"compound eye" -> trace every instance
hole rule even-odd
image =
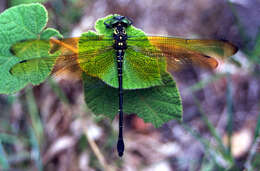
[[[117,30],[115,27],[114,32],[114,34],[119,34],[118,28]]]

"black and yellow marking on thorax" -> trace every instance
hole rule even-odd
[[[114,49],[117,50],[121,50],[123,51],[127,49],[127,34],[125,30],[125,27],[120,23],[119,23],[113,28],[114,30],[113,36],[114,40]]]
[[[122,68],[124,55],[125,51],[127,48],[127,34],[125,30],[125,28],[120,22],[112,29],[114,29],[113,36],[114,40],[114,44],[113,46],[116,52],[117,67],[118,71],[118,75],[119,77],[122,76]]]

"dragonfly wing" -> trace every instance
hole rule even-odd
[[[92,62],[97,62],[96,59],[92,60],[91,58],[101,53],[103,53],[112,49],[112,46],[107,46],[101,45],[102,41],[105,42],[110,41],[107,39],[105,40],[95,39],[94,40],[92,36],[92,40],[88,40],[89,45],[93,45],[91,49],[82,50],[80,53],[78,50],[78,46],[79,38],[71,38],[59,40],[54,39],[46,40],[31,40],[23,42],[17,44],[12,47],[12,52],[17,56],[25,59],[15,65],[11,68],[10,73],[20,79],[28,80],[29,81],[34,82],[33,80],[37,79],[38,75],[43,72],[48,71],[48,73],[52,72],[52,77],[59,77],[65,74],[65,75],[72,74],[74,78],[81,76],[82,69],[78,66],[80,64]],[[34,44],[39,42],[50,45],[48,51],[49,53],[45,56],[34,54],[36,56],[27,56],[24,49],[29,48],[28,45]],[[100,43],[98,44],[94,43],[98,40]],[[95,46],[98,50],[95,50]]]
[[[97,60],[94,61],[88,58],[83,58],[79,60],[78,58],[78,54],[69,54],[71,55],[51,56],[24,60],[16,64],[10,69],[10,73],[14,76],[20,79],[25,80],[32,82],[37,82],[39,81],[34,81],[39,79],[39,77],[44,77],[44,74],[46,77],[46,72],[48,73],[47,75],[51,74],[51,77],[56,78],[60,78],[69,77],[77,80],[81,78],[81,75],[83,71],[81,67],[78,65],[82,64],[86,65],[87,64],[91,65],[95,65],[95,62],[100,62]],[[97,51],[96,53],[88,53],[88,55],[85,55],[87,57],[91,55],[92,56],[98,55]],[[107,48],[107,50],[112,50],[108,48]],[[84,55],[82,54],[81,54],[82,58]],[[95,71],[96,74],[99,71]],[[96,75],[91,75],[94,76]]]
[[[177,71],[183,68],[187,65],[195,65],[206,68],[213,69],[218,66],[218,61],[223,59],[234,54],[238,50],[235,46],[230,43],[226,41],[210,40],[198,40],[194,39],[194,40],[185,39],[170,37],[160,37],[148,36],[147,38],[152,45],[157,48],[154,49],[149,48],[145,47],[140,43],[136,47],[134,42],[139,42],[144,40],[144,38],[138,38],[136,37],[130,38],[131,43],[130,47],[136,50],[141,52],[149,57],[155,57],[159,58],[161,57],[165,57],[167,62],[167,69],[170,70]]]
[[[99,35],[94,35],[96,36],[91,35],[93,36],[86,36],[70,38],[58,39],[53,39],[55,38],[44,40],[37,39],[35,40],[27,40],[18,42],[11,47],[11,53],[18,57],[23,58],[30,58],[31,55],[24,52],[36,51],[34,50],[38,51],[41,50],[46,52],[46,50],[49,54],[53,54],[58,51],[61,51],[61,54],[72,55],[81,53],[86,54],[86,52],[93,51],[99,48],[107,47],[113,45],[110,43],[114,40],[110,37],[107,37]],[[88,42],[87,43],[89,47],[87,48],[81,48],[80,52],[78,47],[80,42],[82,43],[82,41]],[[33,58],[40,57],[41,57],[39,52],[38,55],[33,54]],[[36,43],[37,46],[33,47]],[[38,46],[43,46],[43,49],[42,47]]]

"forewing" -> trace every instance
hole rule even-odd
[[[45,73],[47,69],[47,71],[51,72],[53,77],[58,77],[66,75],[66,76],[70,75],[74,78],[80,78],[82,70],[79,65],[83,63],[98,62],[92,59],[92,57],[110,50],[113,48],[110,46],[105,46],[106,42],[111,41],[111,39],[109,38],[100,37],[96,36],[88,40],[88,43],[93,47],[91,49],[87,49],[79,53],[78,46],[79,38],[72,38],[57,40],[58,39],[42,40],[30,40],[22,42],[17,44],[12,47],[12,51],[14,55],[19,57],[23,60],[15,65],[11,68],[10,73],[19,78],[22,79],[28,80],[33,82],[41,73]],[[34,54],[34,56],[27,54],[24,49],[31,48],[27,45],[31,45],[39,43],[49,45],[48,54],[42,57],[41,54]],[[82,56],[79,60],[78,56]],[[94,50],[95,48],[100,50]],[[101,45],[103,41],[103,46]],[[97,40],[99,43],[97,44]]]
[[[187,65],[194,65],[199,66],[204,68],[213,69],[218,66],[218,61],[223,59],[234,54],[238,50],[235,46],[230,43],[226,41],[210,40],[199,40],[193,39],[195,40],[177,38],[171,37],[159,37],[149,36],[146,38],[142,37],[133,37],[128,39],[131,45],[130,48],[134,49],[143,53],[148,57],[154,57],[158,58],[165,57],[167,62],[167,70],[177,71],[183,68]],[[142,46],[142,43],[137,43],[146,40],[144,39],[148,39],[151,44],[156,48],[152,49],[149,47]],[[137,42],[136,46],[134,42]]]

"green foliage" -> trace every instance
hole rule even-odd
[[[49,1],[47,0],[10,0],[10,6],[13,6],[22,4],[37,3],[43,3]]]
[[[29,69],[34,72],[30,74],[26,76],[33,76],[32,78],[26,77],[23,79],[18,78],[9,72],[12,67],[19,62],[33,57],[46,56],[49,49],[49,45],[44,44],[40,41],[36,43],[28,42],[24,44],[16,43],[25,40],[38,39],[41,35],[44,39],[51,38],[47,36],[52,36],[56,35],[58,37],[62,36],[54,29],[48,29],[44,30],[48,19],[46,9],[42,5],[38,4],[31,4],[29,5],[22,5],[11,8],[3,12],[0,16],[0,26],[1,30],[0,35],[0,66],[1,70],[0,75],[0,93],[10,94],[18,91],[25,87],[28,83],[37,84],[45,80],[50,71],[41,72],[36,72],[35,73],[33,69]],[[19,56],[14,56],[10,51],[13,44],[18,44],[13,48],[16,50],[23,48],[24,51],[19,54]],[[19,71],[24,68],[18,68]],[[27,68],[25,69],[30,68],[27,66],[23,66]],[[28,48],[32,45],[32,49]],[[25,47],[21,47],[22,44]]]
[[[17,6],[9,9],[0,15],[0,25],[2,29],[0,40],[0,46],[2,46],[0,53],[1,69],[4,71],[0,73],[1,78],[0,93],[9,94],[20,90],[29,83],[36,85],[44,81],[50,74],[60,52],[51,53],[48,39],[54,36],[58,37],[62,37],[57,30],[49,28],[44,30],[47,20],[47,13],[44,7],[39,4],[30,4]],[[124,111],[129,114],[135,113],[146,122],[151,122],[155,127],[159,127],[164,123],[172,119],[182,120],[182,107],[179,93],[175,83],[170,75],[166,71],[166,65],[164,59],[151,58],[133,49],[127,49],[124,57],[123,72],[124,104]],[[118,92],[117,67],[115,57],[115,51],[112,47],[113,43],[112,34],[112,29],[105,29],[104,20],[113,17],[109,16],[98,20],[95,27],[98,33],[89,31],[81,36],[78,47],[79,49],[78,61],[82,70],[89,76],[83,76],[85,96],[85,101],[92,111],[97,114],[104,114],[112,119],[114,118],[118,110]],[[126,30],[130,38],[138,36],[144,39],[141,41],[129,41],[129,45],[136,47],[145,47],[153,51],[155,47],[151,45],[143,31],[142,31],[131,26]],[[41,137],[40,128],[36,134],[37,138]]]
[[[150,122],[156,127],[160,127],[164,123],[172,119],[182,120],[182,108],[180,96],[177,88],[175,83],[172,78],[169,74],[165,73],[162,78],[165,85],[145,89],[135,90],[124,90],[124,112],[127,114],[135,113],[146,122]],[[112,119],[114,118],[118,111],[118,90],[105,84],[105,83],[96,78],[84,75],[83,80],[84,84],[85,100],[88,106],[94,113],[99,114],[104,114]]]

